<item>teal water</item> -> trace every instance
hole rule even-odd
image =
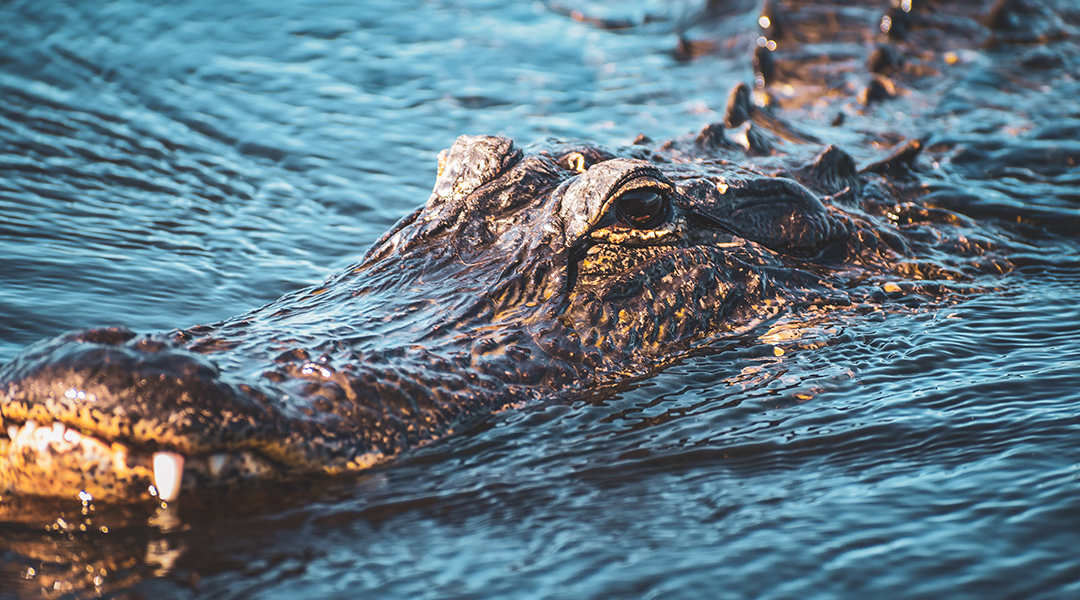
[[[1063,598],[1080,596],[1080,379],[1080,228],[1079,12],[1064,0],[1046,3],[1065,35],[989,46],[982,29],[955,43],[953,68],[912,81],[898,98],[863,111],[855,104],[864,54],[854,55],[821,98],[779,114],[867,163],[902,138],[930,139],[922,164],[929,200],[958,210],[1019,242],[1011,273],[978,281],[979,291],[936,305],[837,313],[777,355],[759,344],[732,344],[686,360],[649,379],[566,402],[514,408],[360,478],[318,482],[308,488],[215,498],[183,505],[166,515],[102,506],[85,518],[76,502],[0,522],[0,597],[429,598],[697,598]],[[641,132],[657,140],[684,136],[722,118],[728,89],[752,81],[758,2],[587,2],[583,12],[639,24],[617,32],[573,20],[552,4],[474,1],[358,2],[0,2],[0,363],[31,343],[75,328],[117,325],[150,332],[228,318],[351,265],[394,222],[426,199],[435,177],[435,154],[461,134],[503,134],[524,145],[552,136],[625,146]],[[710,53],[686,62],[672,55],[679,35],[718,41]],[[873,28],[889,3],[849,5],[842,13]]]

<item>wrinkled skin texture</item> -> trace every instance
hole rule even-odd
[[[186,456],[185,487],[361,469],[452,432],[455,427],[504,407],[645,373],[704,343],[739,333],[809,303],[845,305],[862,300],[843,289],[851,271],[958,279],[963,274],[910,260],[911,243],[856,207],[885,201],[881,177],[857,174],[850,156],[828,147],[814,163],[786,178],[719,159],[691,162],[672,145],[662,152],[636,148],[619,155],[591,147],[557,147],[524,153],[505,138],[464,136],[440,157],[439,175],[430,200],[377,242],[361,263],[318,286],[298,291],[262,308],[220,323],[146,337],[119,329],[81,331],[31,347],[1,372],[3,423],[16,432],[0,460],[0,482],[6,491],[68,495],[84,490],[98,498],[144,496],[153,478],[150,455],[159,450]],[[682,149],[697,153],[697,142]]]
[[[8,437],[0,442],[0,491],[123,500],[145,498],[153,478],[152,455],[163,450],[186,458],[185,489],[365,469],[507,407],[557,397],[651,373],[683,355],[812,306],[842,307],[880,301],[883,291],[939,298],[949,282],[1009,268],[995,241],[975,234],[964,216],[918,205],[918,182],[909,169],[921,148],[915,140],[861,170],[844,150],[808,138],[771,112],[752,105],[747,87],[733,89],[724,120],[685,140],[613,150],[566,143],[522,150],[503,137],[462,137],[439,157],[438,176],[430,199],[377,242],[358,264],[324,282],[224,322],[143,336],[121,329],[86,330],[38,343],[0,370],[0,412]],[[809,162],[777,150],[785,144],[798,146]],[[891,58],[883,55],[874,64],[886,70]]]

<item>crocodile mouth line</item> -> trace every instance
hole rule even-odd
[[[7,419],[0,435],[0,492],[39,495],[61,496],[76,493],[80,498],[155,497],[167,502],[176,499],[183,488],[226,485],[233,482],[248,480],[278,480],[286,477],[285,469],[256,451],[247,449],[188,456],[165,449],[152,451],[117,442],[110,442],[68,427],[59,422],[41,423],[32,420],[20,423]]]

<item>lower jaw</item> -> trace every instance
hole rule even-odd
[[[245,450],[224,452],[206,456],[184,457],[176,453],[139,451],[120,443],[110,443],[55,423],[44,425],[31,421],[20,425],[7,421],[7,431],[0,433],[0,492],[14,494],[132,502],[154,498],[172,501],[183,488],[222,487],[238,481],[280,479],[281,468],[257,453]]]

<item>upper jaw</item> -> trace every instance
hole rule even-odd
[[[188,455],[168,449],[149,449],[103,439],[66,426],[60,422],[42,423],[32,420],[21,423],[8,419],[4,421],[4,435],[0,436],[0,492],[60,497],[87,497],[110,500],[137,500],[156,496],[165,502],[175,499],[183,488],[218,487],[245,480],[277,480],[287,475],[285,469],[256,450],[237,450]]]
[[[274,479],[284,475],[286,451],[268,452],[271,434],[284,429],[278,414],[220,380],[216,368],[188,352],[124,332],[89,330],[69,334],[32,347],[0,370],[0,492],[67,497],[88,494],[95,498],[135,500],[156,495],[164,500],[174,498],[182,487],[224,484],[243,479]]]

